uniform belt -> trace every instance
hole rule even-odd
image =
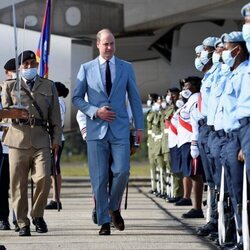
[[[222,129],[221,130],[215,131],[216,135],[221,138],[221,137],[225,137],[226,135],[225,131]]]
[[[202,126],[206,124],[206,119],[205,118],[198,121],[199,126]]]
[[[226,132],[226,137],[230,139],[233,138],[235,138],[237,136],[237,132],[236,131],[232,131],[227,133]]]
[[[42,126],[46,127],[47,126],[47,122],[48,121],[37,118],[32,118],[28,119],[14,119],[13,118],[12,123],[16,124],[20,124],[27,125],[32,127],[37,126]]]
[[[212,125],[210,125],[208,126],[210,131],[215,131],[214,126]]]
[[[245,117],[241,119],[240,118],[239,123],[242,125],[240,126],[244,126],[248,124],[249,122],[250,124],[250,117]]]

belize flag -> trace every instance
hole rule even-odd
[[[36,54],[39,65],[39,76],[46,78],[48,78],[48,64],[49,54],[50,44],[51,24],[51,5],[52,0],[47,0],[46,4],[46,8],[44,14],[42,29]]]

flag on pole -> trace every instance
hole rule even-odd
[[[47,0],[46,4],[46,8],[44,14],[42,29],[36,54],[39,65],[39,74],[41,77],[48,78],[48,69],[49,71],[48,64],[49,54],[50,44],[51,24],[51,4],[52,0]]]

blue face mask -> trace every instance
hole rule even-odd
[[[204,67],[204,63],[203,65],[200,59],[200,58],[197,57],[195,60],[195,67],[198,71],[202,71]]]
[[[231,50],[224,50],[222,53],[222,58],[223,62],[229,66],[229,67],[233,67],[233,66],[235,62],[236,57],[237,55],[234,57],[233,58],[231,53],[236,47],[237,49],[237,46]]]
[[[21,72],[21,76],[25,78],[27,80],[31,80],[35,78],[37,74],[37,68],[31,68],[27,69],[22,69]]]
[[[248,52],[250,52],[250,24],[244,24],[242,28],[242,34],[244,41],[245,39],[247,50],[248,48]]]

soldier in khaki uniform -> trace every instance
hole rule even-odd
[[[147,116],[147,133],[148,137],[147,139],[148,153],[148,157],[150,166],[151,186],[151,190],[148,192],[151,193],[156,193],[157,189],[156,191],[156,163],[154,159],[154,140],[152,132],[152,125],[155,113],[153,109],[153,104],[157,101],[158,95],[153,93],[148,95],[149,98],[147,102],[147,106],[152,108],[148,111]]]
[[[21,82],[21,89],[20,93],[22,106],[26,107],[29,113],[29,119],[17,119],[13,120],[4,139],[4,143],[9,147],[10,171],[10,183],[13,206],[20,229],[19,236],[30,236],[30,222],[27,216],[28,210],[28,199],[27,192],[29,171],[31,171],[31,177],[36,185],[33,198],[33,206],[30,214],[33,219],[33,223],[38,233],[43,233],[47,232],[47,226],[43,218],[44,213],[44,209],[46,205],[51,183],[50,174],[51,167],[50,144],[50,139],[55,154],[57,153],[61,139],[61,123],[59,103],[56,89],[53,83],[49,80],[41,78],[37,75],[37,64],[35,53],[31,51],[25,51],[18,58],[20,66]],[[6,82],[3,86],[2,95],[2,103],[4,109],[18,104],[18,98],[17,91],[18,89],[17,82],[14,80]],[[51,129],[51,139],[46,128],[48,124]]]
[[[161,170],[160,169],[160,173],[161,181],[160,179],[161,187],[161,197],[165,199],[169,196],[171,196],[171,183],[170,164],[169,154],[168,141],[168,132],[165,126],[164,118],[167,107],[166,99],[164,95],[162,98],[161,104],[160,117],[160,124],[162,137],[161,144],[161,152],[163,159],[163,166]]]
[[[163,137],[161,129],[161,117],[162,115],[160,110],[161,104],[161,98],[159,95],[157,102],[155,103],[153,108],[155,112],[153,119],[152,126],[152,133],[154,140],[153,153],[154,151],[154,160],[158,169],[159,175],[158,173],[159,178],[155,178],[158,179],[157,186],[157,192],[156,196],[159,197],[164,197],[166,192],[165,188],[166,188],[165,182],[166,170],[164,165],[164,161],[162,151],[162,137]]]

